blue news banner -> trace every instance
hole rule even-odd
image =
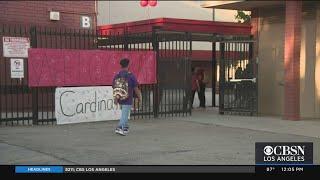
[[[298,174],[312,173],[320,174],[320,166],[318,165],[289,164],[274,164],[264,165],[201,165],[171,166],[163,166],[131,165],[124,166],[120,165],[110,166],[112,165],[104,166],[74,166],[70,165],[62,166],[2,166],[0,173],[21,174],[56,174],[79,173],[102,173],[100,174],[107,173],[233,173],[266,174]]]

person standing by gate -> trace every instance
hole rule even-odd
[[[115,104],[120,104],[121,110],[121,115],[120,120],[118,126],[115,131],[116,133],[121,135],[125,135],[129,132],[128,119],[131,109],[133,101],[134,95],[135,92],[140,102],[142,101],[141,91],[140,91],[138,87],[138,83],[135,76],[129,71],[129,59],[123,59],[120,61],[121,69],[118,73],[117,73],[113,79],[113,95]]]
[[[240,82],[238,82],[234,84],[235,88],[235,103],[240,106],[241,104],[242,94],[243,90],[242,92],[242,87]],[[243,74],[244,74],[241,66],[239,66],[236,70],[235,75],[235,79],[243,79]]]
[[[246,66],[246,67],[243,72],[243,78],[246,79],[252,79],[253,77],[253,67],[250,61]]]
[[[205,73],[203,69],[198,69],[197,73],[197,77],[199,84],[199,90],[198,94],[200,102],[200,108],[205,108],[205,90],[206,84],[205,77]]]
[[[198,92],[198,97],[199,95],[199,89],[200,91],[199,87],[199,83],[197,78],[197,74],[195,72],[195,68],[192,68],[192,94],[191,99],[192,97],[191,102],[191,107],[193,110],[193,105],[195,93]]]

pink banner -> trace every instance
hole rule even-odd
[[[29,75],[28,83],[30,87],[42,87],[81,86],[108,85],[112,85],[112,80],[114,76],[120,69],[120,65],[119,63],[122,58],[128,58],[130,61],[130,65],[129,69],[136,77],[140,85],[141,84],[152,84],[156,83],[156,56],[154,51],[117,51],[95,50],[77,50],[55,49],[37,49],[29,49],[28,68],[28,77]]]

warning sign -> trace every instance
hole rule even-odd
[[[30,39],[26,37],[3,37],[3,56],[6,57],[14,57],[27,58],[28,56],[28,50],[30,47]]]
[[[11,59],[11,78],[24,78],[24,63],[23,59]]]

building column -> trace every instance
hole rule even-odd
[[[253,38],[254,41],[253,46],[253,57],[255,63],[258,57],[258,48],[259,42],[258,44],[259,33],[260,29],[259,28],[260,23],[259,18],[259,10],[257,9],[255,9],[251,11],[251,26],[252,26],[251,30],[251,34]],[[257,67],[256,64],[253,68],[254,74],[257,74]]]
[[[285,18],[285,26],[284,59],[284,66],[285,70],[284,79],[284,107],[284,111],[283,118],[290,120],[300,120],[300,58],[301,36],[301,32],[302,10],[302,1],[286,1]]]
[[[253,44],[252,63],[254,63],[253,67],[253,71],[254,77],[256,77],[258,79],[257,84],[256,97],[257,95],[257,103],[255,104],[257,109],[257,114],[259,115],[261,111],[260,108],[261,107],[260,104],[261,100],[259,95],[260,87],[258,70],[259,68],[258,60],[259,60],[258,56],[259,46],[259,40],[260,22],[260,18],[259,9],[253,9],[251,12],[251,35],[254,41]]]
[[[316,56],[315,63],[315,114],[316,118],[320,118],[320,6],[317,6],[316,13],[316,51],[315,58]]]

